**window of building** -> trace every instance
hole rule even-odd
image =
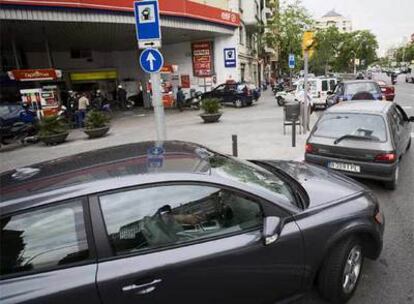
[[[246,44],[245,43],[245,33],[243,25],[242,24],[239,28],[239,43],[242,45]]]
[[[42,270],[85,260],[89,258],[89,254],[83,217],[83,212],[81,202],[80,201],[57,206],[44,208],[20,214],[10,216],[2,218],[0,223],[1,231],[1,249],[0,253],[1,267],[1,275],[17,273],[25,271]]]
[[[227,190],[215,187],[195,185],[171,185],[132,190],[100,196],[100,203],[108,235],[115,254],[120,254],[158,248],[233,234],[261,226],[262,222],[262,212],[259,204],[246,197]]]

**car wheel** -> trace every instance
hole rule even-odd
[[[318,283],[319,291],[324,298],[335,303],[344,303],[350,299],[355,291],[359,282],[364,259],[363,248],[359,240],[355,238],[347,238],[336,245],[331,252],[325,261],[318,276]]]
[[[283,106],[285,103],[284,99],[282,98],[284,97],[278,96],[277,98],[277,102],[279,106]]]
[[[397,186],[399,178],[399,165],[398,163],[394,171],[393,178],[391,181],[384,182],[384,185],[386,189],[390,190],[394,190],[398,187]]]
[[[239,98],[235,100],[234,103],[234,104],[236,108],[240,108],[243,107],[243,101]]]

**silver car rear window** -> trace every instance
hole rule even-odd
[[[314,132],[313,135],[323,137],[338,138],[345,135],[368,136],[376,137],[382,142],[386,141],[387,137],[386,134],[386,127],[385,122],[382,116],[373,114],[342,113],[330,113],[324,115],[318,123]]]

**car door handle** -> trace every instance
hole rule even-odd
[[[155,285],[163,281],[160,279],[154,279],[153,281],[146,283],[137,285],[137,284],[128,285],[123,287],[122,286],[122,291],[125,292],[127,292],[135,290],[141,290],[136,293],[140,294],[146,294],[151,292],[156,289],[155,288],[154,284]]]

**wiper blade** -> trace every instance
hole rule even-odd
[[[347,134],[337,138],[334,142],[334,144],[338,144],[341,141],[345,139],[349,139],[364,140],[379,141],[379,138],[375,136],[365,136],[359,135]]]

